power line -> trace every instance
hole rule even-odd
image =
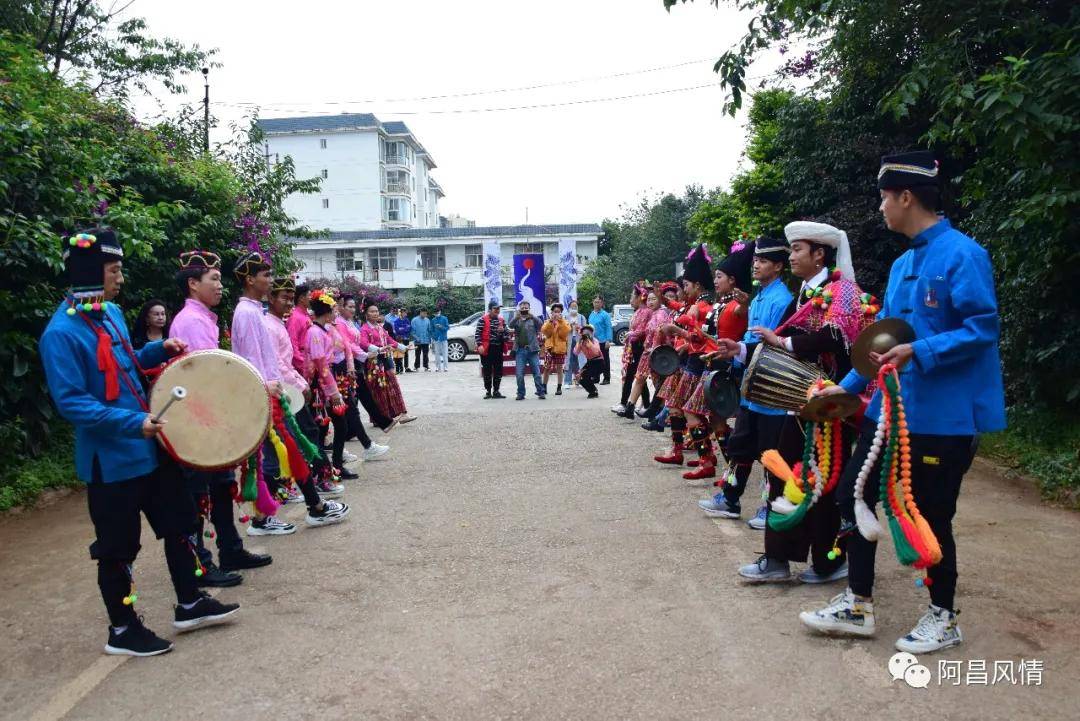
[[[482,108],[474,108],[415,110],[409,111],[395,110],[391,113],[396,116],[410,116],[456,114],[485,113],[539,109],[611,102],[685,92],[720,86],[720,82],[712,82],[699,85],[622,95],[557,102],[523,105]],[[246,109],[251,109],[251,105],[220,102],[216,105]],[[340,113],[332,111],[325,112],[312,112],[305,114],[310,116],[329,115],[335,115]]]
[[[324,101],[303,104],[340,105],[392,103],[401,102],[421,102],[454,98],[471,97],[533,90],[592,82],[651,73],[708,62],[712,62],[715,58],[704,58],[667,65],[611,74],[507,88],[468,91],[457,93],[396,98],[373,98],[356,100]],[[288,101],[263,103],[244,101],[234,101],[238,105],[248,105],[266,108],[275,107],[295,107],[300,104]]]

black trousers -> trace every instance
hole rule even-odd
[[[620,403],[624,405],[627,403],[632,390],[634,379],[638,369],[640,360],[644,351],[644,341],[637,341],[624,348],[624,352],[628,352],[632,354],[631,360],[622,383],[622,387]],[[647,406],[650,402],[648,383],[644,383],[640,401]]]
[[[365,449],[371,447],[371,441],[364,428],[359,412],[357,394],[352,387],[360,384],[359,372],[354,382],[347,387],[338,387],[342,391],[342,398],[346,407],[344,417],[346,432],[340,435],[339,441],[338,425],[334,424],[335,433],[333,447],[335,466],[341,467],[339,461],[343,455],[345,442],[353,438],[359,440]],[[331,366],[335,377],[341,379],[346,378],[348,373],[347,364],[344,360]]]
[[[932,530],[942,550],[942,561],[927,571],[931,583],[929,590],[932,604],[953,611],[957,574],[956,547],[952,531],[952,523],[962,480],[973,460],[978,445],[974,436],[944,436],[911,433],[909,437],[912,469],[911,487],[915,503]],[[849,586],[855,594],[872,597],[875,558],[877,543],[868,541],[855,531],[846,539],[849,568]],[[837,489],[837,500],[843,520],[854,523],[854,488],[856,479],[873,440],[876,424],[870,421],[864,421],[856,448],[844,471]],[[864,500],[872,510],[878,504],[880,487],[880,459],[872,469],[864,488]]]
[[[195,533],[196,543],[196,551],[203,562],[212,561],[212,554],[205,546],[203,533],[205,520],[201,510],[209,504],[209,519],[214,529],[219,558],[243,549],[243,543],[234,522],[233,499],[232,489],[236,474],[232,471],[202,471],[191,468],[183,468],[182,472],[185,484],[191,494],[197,513]],[[271,488],[271,494],[277,489]]]
[[[486,391],[491,392],[498,392],[500,388],[502,376],[503,358],[503,350],[502,346],[490,346],[486,355],[481,356],[481,367],[484,386]]]
[[[770,415],[757,412],[741,406],[735,417],[735,427],[728,437],[726,449],[727,456],[735,466],[736,484],[726,483],[723,488],[725,499],[732,505],[738,506],[741,497],[745,490],[754,462],[758,461],[765,450],[777,448],[782,430],[787,418],[786,415]]]
[[[396,373],[400,374],[404,372],[407,367],[407,354],[400,357],[394,356],[394,365]]]
[[[193,553],[196,511],[177,464],[162,453],[159,467],[149,474],[124,481],[105,483],[100,480],[100,472],[95,468],[94,480],[86,486],[88,506],[96,537],[90,548],[90,557],[98,562],[98,585],[112,626],[124,626],[136,620],[137,616],[134,605],[123,605],[123,598],[130,593],[133,581],[132,566],[140,550],[141,514],[145,515],[157,538],[162,540],[167,564],[178,603],[192,603],[199,597]]]
[[[379,407],[372,395],[363,372],[358,370],[356,381],[356,396],[357,400],[367,413],[372,424],[381,429],[385,429],[392,423],[392,419],[385,415]]]
[[[587,361],[581,370],[579,382],[582,387],[591,395],[597,393],[597,384],[603,371],[603,361],[600,357]]]
[[[415,355],[414,368],[418,370],[421,366],[421,355],[423,360],[423,368],[428,370],[429,364],[429,343],[417,343],[415,349]]]
[[[783,561],[806,562],[809,553],[813,569],[824,576],[830,574],[844,563],[843,556],[830,560],[828,554],[836,542],[843,552],[846,539],[837,539],[841,518],[835,490],[823,496],[807,512],[801,524],[794,528],[784,531],[775,531],[767,525],[765,531],[765,553],[768,557]],[[802,458],[805,436],[803,423],[793,416],[787,416],[781,432],[777,448],[784,460],[792,466]],[[845,462],[850,455],[856,432],[855,428],[841,423],[843,437],[841,463]],[[769,474],[769,502],[783,494],[784,481]],[[822,473],[828,473],[827,469],[822,469]]]
[[[600,343],[602,354],[602,371],[603,381],[606,383],[610,383],[611,376],[610,359],[610,342]]]

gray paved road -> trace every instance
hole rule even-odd
[[[1080,530],[1076,515],[1040,506],[1032,493],[997,478],[981,464],[966,479],[960,514],[962,628],[970,641],[940,658],[1044,662],[1042,687],[945,687],[916,690],[891,681],[886,671],[892,640],[912,623],[924,598],[890,555],[880,553],[879,638],[866,642],[820,639],[804,633],[794,615],[827,599],[822,589],[796,586],[748,588],[737,582],[733,569],[761,551],[761,536],[739,524],[710,522],[694,510],[701,493],[648,459],[663,440],[609,414],[615,385],[593,402],[576,390],[544,402],[480,401],[476,363],[455,364],[451,373],[404,376],[406,396],[420,420],[391,434],[392,460],[362,466],[345,499],[355,507],[350,523],[249,544],[276,556],[273,566],[248,573],[243,586],[219,594],[244,604],[239,623],[181,636],[173,653],[153,660],[123,660],[101,656],[104,623],[86,547],[90,534],[81,493],[0,523],[0,658],[0,717],[16,719],[249,719],[261,717],[338,719],[641,718],[1075,718],[1075,690],[1080,679],[1080,573],[1076,559]],[[171,633],[163,562],[148,534],[138,569],[140,609],[153,629]]]

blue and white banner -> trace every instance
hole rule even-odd
[[[546,316],[545,289],[544,257],[542,253],[514,254],[513,260],[515,291],[515,305],[525,301],[530,303],[531,311],[534,316],[542,318]]]
[[[565,308],[569,308],[570,303],[577,299],[577,284],[580,271],[577,260],[576,249],[577,241],[572,238],[564,238],[559,240],[559,257],[558,276],[559,298]]]
[[[501,268],[501,255],[499,243],[495,241],[488,241],[483,244],[483,254],[484,308],[486,312],[489,301],[494,300],[501,304],[503,299]]]

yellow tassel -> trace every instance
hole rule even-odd
[[[269,433],[269,437],[274,448],[279,463],[280,475],[282,479],[292,480],[294,477],[289,463],[287,449],[275,430],[271,429]]]
[[[805,495],[805,492],[799,488],[794,478],[789,477],[784,486],[784,497],[796,505],[801,504]]]

